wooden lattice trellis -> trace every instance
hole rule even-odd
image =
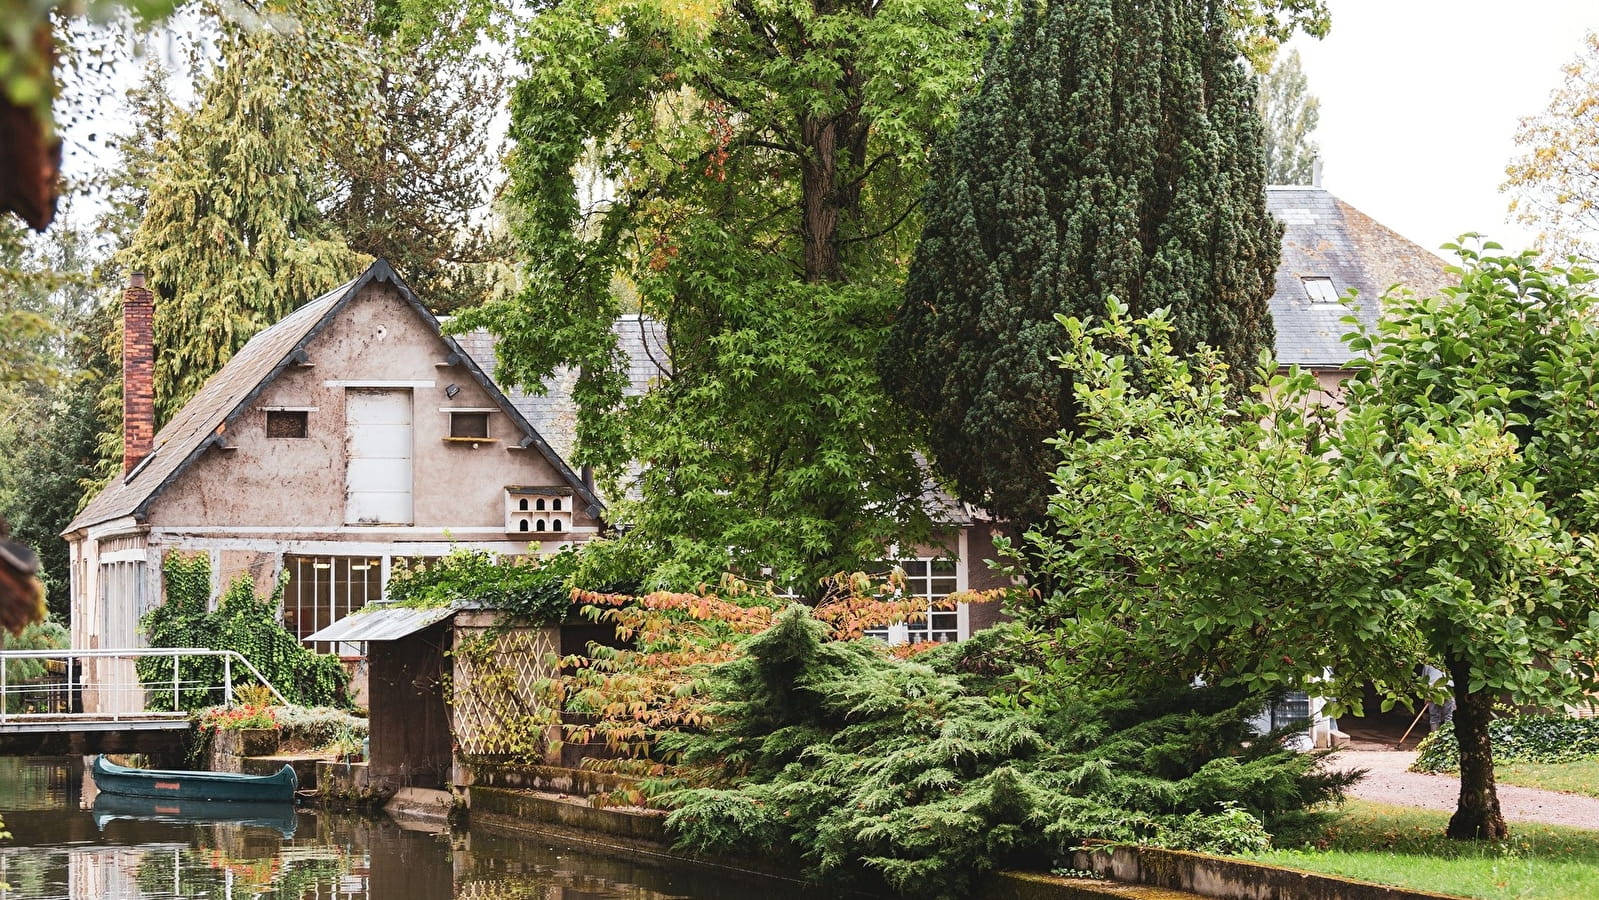
[[[560,652],[559,628],[499,625],[491,615],[457,615],[452,673],[453,733],[461,754],[482,757],[525,756],[544,750],[549,736],[530,734],[530,724],[539,720],[540,712],[534,689],[536,682],[554,675],[548,661]]]

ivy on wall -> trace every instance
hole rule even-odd
[[[498,556],[482,551],[459,548],[443,558],[413,565],[405,561],[396,566],[386,591],[387,598],[405,606],[428,608],[446,606],[458,601],[471,601],[541,624],[561,623],[574,608],[569,580],[576,570],[577,552],[568,549],[543,558],[520,556]]]
[[[171,551],[163,561],[167,601],[140,620],[151,647],[197,647],[236,651],[246,658],[291,704],[348,707],[348,674],[336,657],[311,651],[281,625],[277,612],[281,601],[282,583],[265,602],[256,596],[253,579],[244,574],[231,583],[214,610],[208,609],[211,576],[208,558],[203,555],[186,555]],[[220,658],[199,657],[180,660],[177,708],[193,712],[222,701],[215,688],[223,682],[223,662]],[[138,661],[139,677],[150,693],[150,706],[173,706],[172,660],[153,656]],[[248,681],[249,673],[234,667],[235,684]]]

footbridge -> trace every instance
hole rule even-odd
[[[232,704],[236,685],[265,684],[280,703],[286,702],[245,657],[233,651],[198,648],[141,648],[131,649],[17,650],[0,652],[0,756],[87,755],[99,753],[143,753],[165,756],[186,751],[195,723],[183,710],[201,705]]]

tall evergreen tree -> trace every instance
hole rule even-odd
[[[1278,185],[1307,185],[1312,183],[1314,162],[1319,146],[1309,138],[1319,124],[1319,99],[1308,91],[1308,80],[1303,71],[1299,52],[1295,49],[1276,62],[1267,74],[1260,76],[1257,107],[1265,127],[1265,146],[1268,183]]]
[[[344,122],[315,88],[342,80],[361,94],[370,70],[307,15],[296,20],[222,21],[219,63],[199,87],[199,107],[174,114],[170,136],[160,147],[166,161],[150,185],[147,212],[124,257],[129,266],[147,270],[155,293],[156,397],[158,420],[168,418],[255,333],[354,272],[360,260],[328,224],[317,202],[329,192],[327,171],[319,155],[319,141],[339,140]]]
[[[1056,315],[1096,315],[1112,293],[1137,314],[1168,307],[1180,351],[1204,342],[1219,348],[1240,387],[1273,337],[1267,306],[1280,248],[1280,231],[1265,209],[1262,129],[1232,16],[1207,0],[1048,0],[1025,9],[1010,41],[993,53],[984,82],[937,155],[926,200],[927,223],[910,268],[904,303],[880,362],[888,390],[909,408],[928,439],[937,468],[965,498],[1017,523],[1037,521],[1044,511],[1058,454],[1046,441],[1074,423],[1071,385],[1053,358],[1065,338]]]

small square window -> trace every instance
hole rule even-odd
[[[308,434],[308,412],[303,410],[268,410],[266,414],[266,437],[271,438],[306,438]]]
[[[450,417],[450,437],[466,439],[488,439],[488,420],[489,414],[485,412],[451,412]]]
[[[1314,303],[1323,304],[1336,304],[1342,302],[1331,278],[1314,276],[1302,276],[1302,280],[1307,297]]]

